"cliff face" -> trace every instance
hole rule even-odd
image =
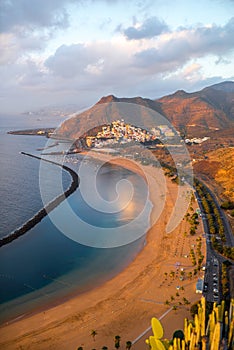
[[[190,93],[180,90],[175,93],[156,100],[152,100],[139,97],[129,98],[118,98],[113,95],[102,97],[92,108],[65,121],[57,131],[58,135],[68,138],[75,139],[94,127],[108,123],[114,120],[123,118],[133,124],[147,128],[161,123],[165,125],[165,119],[160,119],[159,115],[165,116],[177,130],[185,133],[187,137],[196,136],[196,137],[203,136],[215,131],[221,131],[233,128],[234,124],[234,82],[224,82],[206,88],[198,92]],[[143,106],[148,108],[142,110],[139,116],[139,106]]]

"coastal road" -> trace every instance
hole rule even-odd
[[[234,235],[233,235],[231,226],[224,212],[220,207],[219,203],[216,197],[212,191],[210,190],[208,186],[203,183],[203,184],[206,188],[207,191],[211,196],[218,210],[220,216],[222,220],[224,227],[224,229],[226,240],[227,245],[233,247],[234,245]]]
[[[222,296],[221,291],[221,284],[222,264],[226,259],[222,256],[217,253],[213,248],[211,241],[212,236],[209,231],[209,228],[207,218],[202,206],[202,202],[197,192],[195,192],[196,199],[200,209],[203,223],[205,238],[206,236],[206,252],[207,256],[206,263],[206,268],[204,280],[204,288],[203,293],[205,296],[207,301],[214,302],[220,302]],[[226,241],[229,246],[233,246],[233,241],[234,239],[230,225],[225,215],[219,205],[218,201],[214,195],[207,186],[203,184],[211,196],[218,210],[224,226]]]

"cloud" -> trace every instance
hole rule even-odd
[[[43,1],[21,0],[0,0],[0,52],[1,50],[0,64],[10,64],[10,63],[26,57],[33,52],[44,50],[48,42],[56,31],[56,29],[62,29],[68,27],[69,23],[69,17],[66,6],[75,0],[57,0]]]
[[[45,48],[49,37],[47,34],[40,33],[33,33],[29,36],[21,32],[16,33],[18,34],[12,33],[6,33],[0,34],[0,53],[1,51],[0,60],[0,65],[9,64],[13,63],[24,57],[29,55],[29,53],[41,51]]]
[[[232,52],[234,48],[233,40],[234,26],[234,18],[231,18],[226,25],[222,26],[215,25],[198,27],[194,29],[179,29],[174,32],[162,34],[155,43],[153,47],[152,46],[135,53],[135,60],[134,65],[137,67],[148,69],[149,72],[156,71],[164,71],[176,68],[183,65],[191,59],[203,57],[206,55],[214,55],[221,57]]]
[[[142,25],[138,26],[131,26],[124,30],[124,34],[128,40],[136,40],[143,39],[152,38],[159,35],[164,32],[168,31],[168,27],[164,21],[160,21],[157,17],[150,17],[143,22]]]
[[[197,75],[201,68],[201,65],[197,63],[193,63],[191,64],[186,67],[185,68],[183,72],[184,77],[190,77],[188,78],[195,76],[193,75]]]
[[[132,20],[132,26],[125,28],[119,27],[109,40],[92,39],[70,45],[65,42],[57,41],[56,33],[58,28],[63,28],[69,25],[69,18],[68,11],[72,9],[66,6],[74,1],[72,0],[58,0],[42,1],[38,1],[26,0],[0,0],[0,23],[2,30],[0,37],[0,74],[4,83],[2,89],[0,103],[11,106],[12,100],[27,104],[38,102],[38,103],[75,102],[80,100],[93,103],[103,95],[113,93],[120,96],[140,95],[153,98],[164,94],[180,87],[185,89],[194,86],[199,81],[204,81],[202,59],[207,56],[222,67],[224,60],[231,62],[233,56],[229,56],[233,49],[234,18],[230,19],[227,24],[220,26],[214,24],[207,26],[201,25],[194,27],[179,27],[173,31],[168,28],[167,24],[155,17],[150,17],[140,24],[134,16]],[[104,31],[110,21],[108,16],[105,20],[100,20],[96,25]],[[82,0],[74,0],[75,6],[79,4],[86,5]],[[54,38],[53,46],[48,45],[49,40]],[[86,1],[90,4],[100,0]],[[90,26],[87,22],[87,32]]]
[[[15,29],[20,28],[24,28],[30,30],[37,28],[43,28],[58,27],[62,28],[67,27],[69,22],[68,15],[65,5],[66,5],[74,1],[70,0],[62,0],[38,1],[33,1],[33,5],[31,0],[2,0],[0,3],[0,32],[8,32]]]
[[[136,49],[135,45],[130,45],[125,41],[116,39],[111,41],[99,41],[69,45],[63,45],[57,49],[55,53],[48,58],[45,62],[45,66],[48,70],[50,74],[66,79],[86,79],[89,81],[98,77],[100,83],[102,79],[109,79],[110,81],[114,78],[119,79],[119,76],[126,74],[126,70],[131,70],[131,64],[132,54]]]

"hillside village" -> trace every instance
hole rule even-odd
[[[173,140],[176,136],[180,136],[178,132],[167,125],[159,125],[150,129],[150,131],[145,130],[140,127],[135,126],[128,123],[125,123],[124,119],[114,121],[109,125],[102,126],[100,131],[95,132],[91,135],[85,136],[85,146],[89,148],[100,148],[105,147],[116,144],[123,144],[128,143],[133,141],[138,142],[144,144],[155,144],[159,141],[168,140]],[[210,137],[205,137],[201,138],[184,139],[186,144],[200,144],[208,140]]]
[[[177,132],[173,130],[167,125],[160,125],[151,129],[150,131],[125,123],[124,119],[114,121],[109,125],[102,126],[100,131],[99,131],[94,135],[90,136],[86,136],[85,140],[87,147],[94,147],[98,148],[115,144],[123,144],[134,141],[141,143],[154,142],[158,139],[165,138],[172,138],[176,136]]]

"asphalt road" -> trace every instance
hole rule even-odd
[[[206,264],[206,268],[204,280],[204,286],[203,293],[207,301],[214,302],[214,301],[219,302],[222,299],[221,284],[222,262],[226,260],[223,256],[219,255],[212,247],[211,238],[212,236],[209,231],[207,219],[203,209],[201,200],[196,191],[195,193],[196,198],[198,204],[201,211],[205,237],[206,237],[206,251],[207,257]],[[210,190],[206,187],[207,191],[209,192],[213,199],[219,212],[221,218],[223,222],[225,233],[227,245],[234,246],[234,239],[231,228],[227,219],[225,215],[219,205],[218,201]]]

